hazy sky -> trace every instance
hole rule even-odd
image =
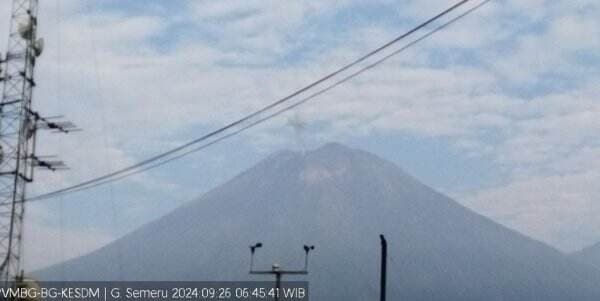
[[[494,220],[568,252],[600,240],[600,184],[600,100],[600,4],[596,1],[494,0],[479,11],[374,70],[284,116],[219,145],[152,172],[105,187],[31,205],[28,210],[26,242],[28,267],[36,267],[85,253],[161,215],[243,170],[273,151],[285,148],[311,148],[328,141],[337,141],[375,153],[394,162],[424,182]],[[45,136],[40,143],[41,154],[60,154],[72,170],[59,173],[39,173],[31,194],[52,190],[129,164],[199,136],[279,98],[384,43],[455,2],[451,1],[273,1],[93,1],[43,0],[38,21],[47,47],[37,66],[35,106],[49,115],[62,114],[85,130],[77,134]],[[10,0],[0,2],[0,52],[5,50]],[[298,119],[307,126],[298,138],[288,121]]]

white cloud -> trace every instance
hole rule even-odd
[[[600,239],[600,234],[597,230],[600,225],[596,215],[600,212],[600,205],[595,198],[599,192],[597,182],[600,177],[598,159],[600,155],[600,143],[598,139],[600,106],[596,99],[600,91],[597,86],[590,86],[574,92],[544,97],[532,100],[523,106],[531,115],[527,118],[513,120],[507,139],[498,145],[495,155],[499,163],[511,172],[511,176],[504,185],[480,191],[467,197],[467,205],[484,214],[509,226],[568,251],[573,251]]]
[[[592,141],[599,129],[598,90],[591,83],[599,79],[592,77],[568,91],[527,99],[502,90],[503,81],[525,85],[540,80],[545,72],[558,70],[578,81],[583,73],[570,55],[583,49],[597,50],[599,46],[597,7],[591,1],[556,5],[553,1],[533,0],[529,1],[494,1],[485,8],[373,71],[365,74],[302,108],[303,119],[312,124],[327,123],[321,136],[367,135],[373,131],[452,138],[456,149],[474,156],[487,156],[512,176],[504,186],[476,193],[468,198],[475,208],[526,233],[564,247],[579,245],[592,239],[594,223],[580,224],[572,222],[582,211],[560,209],[560,205],[583,209],[594,207],[590,197],[595,188],[585,186],[592,179],[599,179],[587,160],[598,151]],[[322,39],[332,43],[297,65],[277,61],[298,47],[295,34],[320,36],[319,27],[312,28],[311,21],[348,7],[354,1],[190,1],[188,13],[174,20],[167,16],[133,15],[85,9],[79,1],[60,1],[63,11],[58,28],[55,3],[43,1],[42,31],[47,40],[47,51],[39,62],[36,106],[51,115],[64,114],[85,129],[85,133],[43,140],[47,153],[61,153],[73,169],[67,174],[40,175],[38,191],[66,185],[130,163],[198,135],[197,126],[216,127],[283,96],[395,36],[407,28],[392,28],[375,20],[367,27],[353,28]],[[399,17],[421,20],[449,5],[453,1],[412,1],[401,7],[391,2]],[[287,143],[285,138],[272,136],[270,131],[285,126],[285,116],[250,133],[257,148]],[[125,183],[144,186],[141,192],[172,188],[178,184],[156,176],[146,175]],[[197,37],[179,36],[171,26],[175,23],[195,25],[219,37],[211,42]],[[464,63],[454,57],[456,49],[473,52],[473,62]],[[586,235],[569,240],[562,234],[586,226]],[[523,16],[542,23],[540,31],[524,29],[532,24],[521,24]],[[449,60],[447,66],[432,66],[431,59]],[[5,1],[0,4],[0,19],[7,12]],[[494,135],[491,142],[481,137]],[[554,189],[543,189],[544,185],[552,185]],[[440,48],[446,52],[431,54]],[[158,41],[169,45],[163,49]]]
[[[505,80],[513,83],[528,84],[539,82],[548,76],[548,73],[561,74],[572,80],[585,79],[587,70],[582,63],[578,62],[577,56],[585,52],[596,52],[600,45],[600,24],[597,17],[600,12],[600,6],[594,6],[591,1],[575,1],[571,3],[562,5],[551,5],[551,15],[546,17],[547,21],[539,25],[540,29],[530,32],[525,32],[515,37],[514,46],[504,53],[498,53],[496,61],[493,66]],[[555,84],[559,87],[562,86],[560,82]]]
[[[267,63],[272,61],[298,45],[295,42],[299,36],[304,36],[301,26],[306,24],[310,19],[328,12],[334,9],[340,9],[352,1],[278,1],[274,0],[264,1],[249,0],[251,1],[235,0],[237,1],[189,1],[190,10],[196,20],[206,28],[219,37],[216,46],[222,50],[233,51],[237,54],[232,58],[236,62],[245,64],[258,63]]]
[[[482,191],[468,198],[465,204],[477,211],[507,226],[558,247],[565,251],[575,251],[600,239],[600,234],[597,230],[600,226],[600,222],[597,217],[600,212],[600,206],[595,198],[600,192],[596,183],[600,177],[600,173],[590,170],[565,174],[528,176],[512,181],[507,185]],[[600,149],[596,149],[593,158],[597,158],[600,154]]]

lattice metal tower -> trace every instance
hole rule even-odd
[[[42,117],[32,109],[32,98],[35,85],[34,76],[34,69],[36,60],[43,50],[43,40],[37,38],[38,21],[37,23],[38,0],[13,0],[11,14],[8,49],[4,57],[0,54],[0,73],[0,79],[3,83],[2,98],[0,104],[0,281],[11,281],[17,278],[21,274],[23,226],[23,220],[25,212],[26,184],[33,181],[34,170],[37,166],[53,170],[65,168],[61,161],[44,161],[35,155],[36,141],[36,134],[38,129],[51,129],[57,131],[67,132],[75,127],[69,122],[52,122],[47,118]]]

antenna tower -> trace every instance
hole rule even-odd
[[[37,167],[54,171],[66,168],[61,161],[49,161],[35,155],[37,133],[38,129],[46,129],[66,133],[76,130],[74,124],[43,117],[32,109],[32,101],[33,91],[36,84],[34,80],[34,69],[36,61],[43,51],[44,41],[37,37],[38,21],[38,0],[13,0],[11,12],[7,53],[3,56],[0,52],[0,80],[3,84],[2,97],[0,101],[0,281],[6,283],[22,277],[22,246],[25,205],[26,185],[33,181],[34,171]]]

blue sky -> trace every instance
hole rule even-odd
[[[331,140],[376,153],[392,161],[427,184],[451,196],[463,204],[507,226],[568,252],[600,240],[598,189],[600,144],[600,105],[598,101],[600,72],[600,5],[593,1],[495,0],[467,18],[377,68],[290,113],[221,144],[154,171],[105,187],[33,205],[29,209],[27,265],[40,266],[88,252],[196,197],[279,149],[300,147],[289,121],[298,117],[307,127],[301,134],[303,148],[313,148]],[[61,174],[41,173],[30,194],[52,190],[129,164],[199,136],[279,98],[384,43],[454,3],[450,1],[274,1],[90,1],[58,0],[42,2],[39,20],[47,46],[37,70],[36,106],[48,114],[64,114],[86,131],[68,136],[45,136],[40,143],[48,154],[60,153],[72,169]],[[7,0],[0,5],[0,20],[7,20],[9,10]],[[0,32],[0,46],[4,49],[7,23]]]

